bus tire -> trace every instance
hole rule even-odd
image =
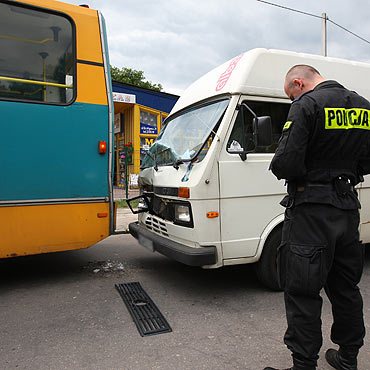
[[[277,258],[277,250],[280,244],[282,235],[282,226],[280,225],[273,230],[269,235],[264,245],[262,253],[260,259],[256,265],[256,272],[258,280],[264,285],[270,289],[274,291],[281,291],[278,280],[277,267],[276,256]]]

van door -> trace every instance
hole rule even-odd
[[[359,184],[358,190],[359,192],[359,197],[362,207],[360,210],[360,238],[364,244],[370,243],[370,208],[369,204],[370,194],[370,175],[365,176],[364,182]]]
[[[224,147],[220,156],[219,165],[220,195],[221,225],[221,238],[224,260],[255,256],[261,234],[267,225],[275,218],[282,214],[285,210],[278,204],[286,192],[283,181],[278,181],[268,169],[289,110],[290,105],[281,99],[279,103],[272,100],[253,100],[246,98],[241,98],[240,103],[244,101],[257,116],[271,116],[273,128],[273,142],[271,146],[262,148],[255,148],[253,138],[252,126],[253,114],[246,109],[244,111],[244,123],[242,119],[241,108],[235,112],[233,121],[228,132]],[[256,151],[248,154],[246,160],[242,160],[240,155],[235,152],[236,148],[241,148],[248,151]]]

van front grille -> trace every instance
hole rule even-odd
[[[165,223],[158,219],[152,216],[150,216],[146,218],[145,223],[146,227],[151,230],[161,235],[166,236],[168,237],[167,228]]]

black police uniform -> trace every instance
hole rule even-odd
[[[280,202],[286,208],[282,239],[278,254],[278,266],[281,284],[285,292],[285,301],[288,326],[284,339],[287,346],[292,352],[295,369],[316,369],[318,354],[322,344],[321,323],[322,298],[319,291],[324,287],[331,302],[334,321],[331,332],[331,340],[350,355],[356,357],[365,335],[362,298],[358,286],[362,274],[364,255],[364,248],[360,242],[358,233],[360,204],[354,186],[363,180],[363,175],[370,173],[370,102],[334,81],[325,81],[295,100],[292,105],[270,168],[278,179],[286,179],[288,184],[288,195]]]

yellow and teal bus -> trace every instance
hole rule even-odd
[[[0,258],[69,250],[89,247],[113,233],[115,228],[115,218],[112,187],[113,108],[106,32],[104,18],[97,10],[50,0],[34,0],[14,1],[0,0],[0,233]]]

